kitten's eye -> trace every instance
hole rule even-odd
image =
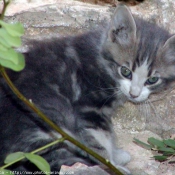
[[[156,83],[159,79],[158,77],[149,77],[151,78],[147,79],[146,84],[151,85]]]
[[[129,69],[124,66],[122,66],[121,69],[121,74],[125,77],[129,79],[133,78],[132,77],[132,73]]]

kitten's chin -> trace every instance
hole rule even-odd
[[[139,103],[143,101],[139,101],[134,99],[128,98],[128,101],[134,103],[134,104],[138,104]]]
[[[135,104],[141,103],[146,101],[147,99],[148,98],[144,99],[134,98],[128,97],[128,101],[129,101]]]
[[[123,92],[122,93],[124,97],[125,95],[126,101],[127,101],[131,102],[135,104],[143,103],[144,102],[148,100],[150,93],[150,92],[145,93],[141,93],[138,97],[135,97],[135,98],[130,95],[129,93]]]
[[[127,99],[127,101],[131,102],[135,104],[143,103],[143,102],[147,101],[148,97],[144,96],[145,97],[141,96],[140,96],[136,98],[132,98],[131,96],[127,95],[125,95]]]

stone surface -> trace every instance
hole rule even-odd
[[[60,174],[68,174],[83,175],[109,175],[109,173],[108,173],[102,169],[98,166],[95,166],[89,167],[81,163],[75,163],[74,165],[69,167],[70,166],[66,166],[64,165],[61,167]]]
[[[151,157],[153,156],[151,152],[140,147],[133,143],[133,138],[135,137],[145,141],[150,137],[159,137],[161,135],[165,138],[172,136],[174,139],[175,127],[175,90],[168,92],[163,92],[159,95],[152,96],[149,102],[137,105],[127,103],[116,111],[116,115],[113,120],[115,131],[119,140],[119,145],[130,152],[133,160],[127,166],[132,170],[134,175],[174,175],[175,169],[174,165],[164,164],[154,161]],[[23,38],[24,44],[26,39],[36,38],[41,39],[48,37],[56,37],[80,33],[86,31],[90,28],[97,27],[101,21],[109,19],[115,8],[108,4],[100,3],[103,1],[88,0],[92,2],[97,2],[97,5],[83,2],[72,0],[13,0],[7,11],[5,20],[11,22],[19,21],[23,23],[26,31]],[[136,15],[146,19],[152,22],[155,22],[169,30],[171,33],[175,33],[175,9],[175,0],[148,0],[140,5],[131,7],[131,11]],[[2,0],[0,3],[0,10],[2,6]],[[21,50],[26,49],[23,46]]]

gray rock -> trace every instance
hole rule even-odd
[[[98,166],[95,166],[89,167],[85,165],[80,163],[77,163],[72,166],[71,167],[65,166],[64,165],[61,167],[60,174],[68,174],[83,175],[109,175],[109,174]]]

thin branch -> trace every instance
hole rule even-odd
[[[7,0],[7,3],[6,0],[3,0],[3,7],[2,11],[0,15],[0,19],[1,21],[4,17],[6,9],[10,2],[10,0]]]
[[[29,153],[34,154],[39,153],[39,152],[48,148],[54,145],[64,141],[64,138],[60,138],[60,139],[54,141],[48,144],[43,146],[44,147],[41,147]],[[15,160],[15,161],[9,163],[1,167],[0,168],[0,169],[4,169],[24,159],[25,159],[25,156],[24,156],[20,157],[20,158]]]
[[[21,100],[32,110],[45,122],[52,128],[56,131],[61,134],[64,139],[69,141],[89,154],[98,160],[105,165],[111,170],[117,174],[118,175],[124,175],[118,169],[109,162],[109,160],[104,159],[104,158],[79,142],[72,137],[70,136],[54,123],[41,111],[35,106],[35,104],[26,99],[18,90],[11,81],[6,72],[3,66],[0,65],[0,72],[8,85],[17,97]],[[10,0],[3,0],[4,5],[2,11],[1,15],[0,16],[0,20],[3,20],[5,12],[7,7],[10,2]],[[0,168],[8,167],[7,166],[7,165],[4,166]]]
[[[72,137],[70,136],[54,123],[40,110],[31,102],[24,97],[14,85],[11,81],[4,68],[0,64],[0,72],[8,85],[17,97],[21,100],[37,114],[38,114],[38,116],[52,128],[56,131],[61,134],[64,139],[69,141],[89,154],[98,160],[105,165],[111,170],[117,174],[118,175],[124,175],[119,170],[106,159],[101,156],[95,152],[79,142]]]

